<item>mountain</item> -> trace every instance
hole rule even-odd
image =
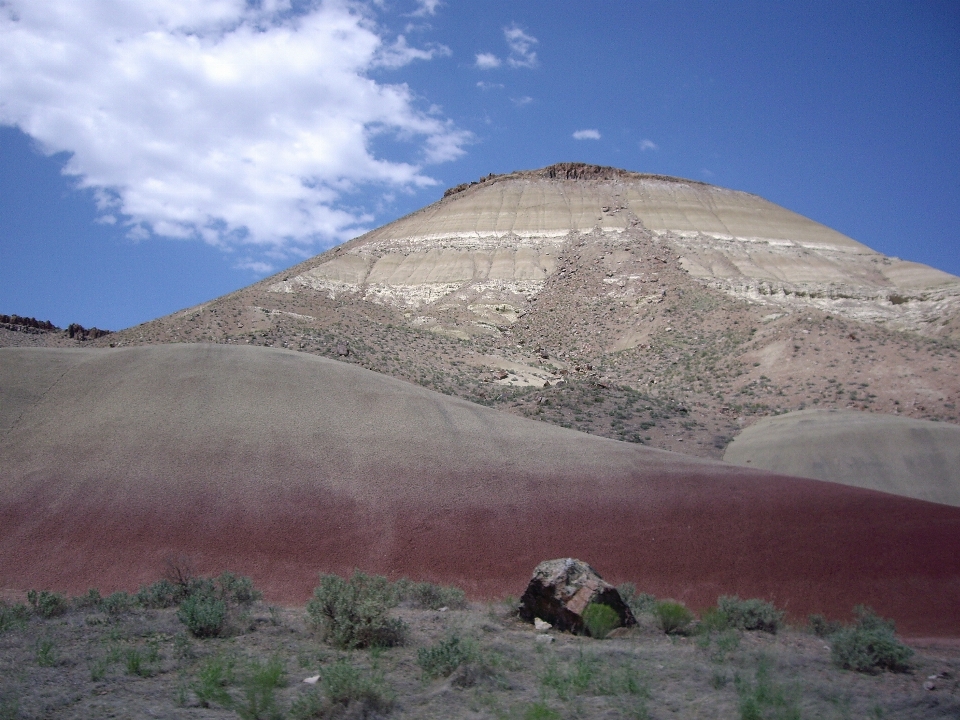
[[[730,439],[757,419],[807,408],[865,410],[919,419],[959,422],[960,278],[919,264],[886,257],[841,234],[754,195],[686,180],[568,162],[539,170],[492,176],[449,190],[441,200],[254,285],[192,308],[92,341],[44,340],[103,347],[175,342],[206,342],[283,347],[332,357],[498,409],[594,434],[719,459]]]
[[[722,593],[771,599],[798,619],[813,611],[844,618],[857,603],[868,603],[908,634],[955,636],[960,625],[960,509],[832,483],[793,478],[618,442],[507,415],[348,364],[285,350],[208,344],[179,344],[109,350],[22,348],[0,349],[0,590],[36,587],[80,593],[97,586],[105,593],[158,579],[166,559],[188,556],[202,573],[229,569],[251,575],[273,601],[304,602],[321,571],[349,573],[353,568],[461,585],[475,597],[518,596],[536,564],[549,557],[581,556],[613,582],[633,581],[645,591],[706,607]]]

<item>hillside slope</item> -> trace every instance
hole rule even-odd
[[[106,350],[0,349],[0,587],[48,587],[79,592],[95,585],[105,592],[154,580],[169,557],[190,556],[201,571],[230,569],[252,575],[274,600],[304,601],[319,571],[367,570],[457,584],[479,597],[520,593],[534,565],[546,558],[572,556],[586,559],[614,582],[630,580],[646,591],[705,607],[723,593],[767,597],[801,618],[809,611],[844,617],[856,603],[867,603],[914,635],[960,634],[960,509],[835,484],[781,476],[604,439],[511,416],[342,363],[277,349],[185,344]]]

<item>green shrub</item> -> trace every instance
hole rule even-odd
[[[526,710],[523,715],[523,720],[560,720],[562,716],[559,712],[551,708],[542,701],[531,704]]]
[[[243,720],[272,720],[282,718],[282,714],[277,706],[274,692],[276,688],[284,687],[286,683],[286,671],[280,659],[275,657],[265,663],[254,661],[251,665],[243,681],[243,701],[235,704],[235,710]]]
[[[22,627],[30,617],[30,609],[25,605],[21,603],[10,605],[4,602],[0,601],[0,632],[4,632],[18,627]]]
[[[555,690],[560,700],[565,702],[579,695],[603,696],[618,695],[632,695],[646,697],[648,692],[641,682],[635,667],[628,663],[612,667],[606,665],[599,657],[581,652],[575,661],[563,667],[559,666],[554,658],[550,660],[540,680],[543,687]]]
[[[617,586],[617,590],[620,595],[622,600],[628,605],[635,616],[641,614],[654,614],[657,601],[654,595],[646,593],[637,593],[635,585],[628,582]]]
[[[169,608],[178,605],[185,595],[185,588],[178,586],[166,579],[162,579],[148,586],[141,586],[135,597],[136,603],[145,608],[158,609]]]
[[[465,594],[460,588],[449,586],[442,586],[428,582],[406,583],[399,581],[395,584],[398,588],[398,601],[408,600],[413,607],[435,610],[445,607],[452,609],[464,609],[467,605]]]
[[[913,654],[913,650],[896,640],[894,622],[879,617],[869,608],[859,606],[855,610],[858,619],[853,626],[844,628],[833,635],[831,653],[833,662],[840,668],[866,673],[874,673],[886,670],[897,672],[907,672],[909,668],[908,661]]]
[[[759,599],[750,599],[742,600],[736,596],[721,596],[718,600],[717,609],[725,618],[730,627],[746,631],[762,631],[775,634],[781,626],[785,613],[776,609],[773,604]]]
[[[366,713],[387,713],[395,702],[393,694],[386,685],[381,675],[364,673],[342,660],[328,667],[322,675],[321,683],[324,694],[331,703],[344,706],[357,705],[361,708],[360,716]]]
[[[58,662],[58,657],[56,645],[53,639],[47,638],[42,638],[37,641],[35,648],[35,658],[39,667],[54,667]]]
[[[132,609],[134,602],[134,598],[125,592],[116,592],[109,595],[101,601],[101,609],[108,614],[114,616],[120,615]]]
[[[323,697],[320,692],[315,689],[302,694],[295,699],[290,708],[288,716],[291,720],[311,720],[328,717],[331,706]]]
[[[251,578],[244,576],[239,576],[229,571],[225,571],[217,578],[216,582],[222,598],[226,601],[245,606],[249,606],[262,598],[262,593],[255,588]]]
[[[200,668],[196,678],[190,686],[202,707],[208,708],[214,703],[228,709],[232,706],[233,700],[226,688],[233,682],[234,661],[219,655],[208,659]]]
[[[614,629],[620,626],[620,618],[616,611],[607,605],[599,603],[590,603],[585,609],[582,616],[587,631],[590,636],[597,639],[604,639]]]
[[[99,610],[103,599],[98,589],[94,588],[90,588],[86,594],[72,599],[72,604],[74,608],[84,610]]]
[[[693,618],[693,613],[682,604],[671,600],[663,600],[656,603],[654,613],[661,628],[666,634],[683,634],[689,631]]]
[[[215,597],[200,594],[187,597],[181,604],[177,612],[177,617],[196,638],[217,637],[222,631],[226,621],[227,613],[227,606],[223,601]]]
[[[336,575],[321,574],[319,584],[314,591],[314,596],[307,605],[307,611],[310,622],[321,631],[325,640],[340,649],[349,649],[375,646],[386,647],[403,644],[407,628],[401,620],[388,618],[388,611],[396,601],[394,590],[385,577],[370,575],[356,571],[348,581]]]
[[[138,648],[128,648],[125,655],[126,665],[126,671],[128,675],[135,675],[141,677],[148,677],[154,674],[150,657],[142,654]]]
[[[789,692],[783,687],[773,681],[770,674],[770,660],[762,655],[758,661],[754,684],[736,674],[734,680],[738,696],[741,720],[764,720],[769,717],[785,720],[800,720],[801,716],[795,692]]]
[[[418,649],[417,662],[421,669],[424,677],[428,679],[449,676],[463,664],[477,660],[479,656],[477,644],[469,639],[462,639],[454,634],[432,646]]]
[[[817,614],[812,614],[808,616],[808,624],[811,632],[818,637],[825,638],[829,637],[840,631],[844,626],[838,621],[831,621],[826,619],[823,615]]]
[[[69,606],[68,602],[65,596],[61,594],[47,591],[28,590],[27,599],[35,614],[45,618],[49,618],[61,615],[65,613]]]

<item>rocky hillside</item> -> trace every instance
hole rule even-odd
[[[731,436],[760,417],[806,408],[850,408],[957,422],[960,391],[960,278],[925,266],[887,257],[828,228],[753,195],[692,181],[578,164],[562,164],[539,170],[487,177],[449,190],[440,201],[240,291],[107,337],[84,340],[86,347],[176,342],[210,342],[285,347],[333,357],[499,409],[604,436],[707,457],[720,457]],[[58,335],[54,344],[77,342]]]

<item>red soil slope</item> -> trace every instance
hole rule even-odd
[[[846,486],[781,476],[620,443],[502,414],[348,365],[288,351],[223,346],[179,345],[96,351],[0,349],[0,589],[51,588],[66,591],[129,589],[159,577],[169,556],[190,555],[201,572],[228,569],[251,575],[272,601],[305,601],[320,571],[348,572],[351,568],[462,585],[476,598],[521,593],[533,567],[544,558],[574,556],[590,562],[611,582],[634,581],[640,589],[703,607],[727,593],[768,598],[798,617],[814,611],[845,618],[856,603],[868,603],[911,635],[960,636],[960,509]]]

